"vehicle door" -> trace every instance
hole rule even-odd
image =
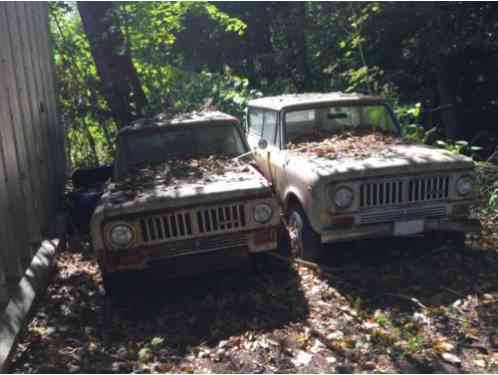
[[[247,139],[249,145],[253,151],[258,167],[267,179],[271,180],[270,167],[271,154],[275,147],[276,139],[276,128],[277,124],[276,119],[276,112],[262,109],[250,109],[248,115],[248,134]]]

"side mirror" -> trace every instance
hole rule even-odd
[[[258,147],[263,150],[267,148],[268,144],[268,142],[264,139],[260,139],[258,142]]]

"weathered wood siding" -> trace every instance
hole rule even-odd
[[[19,280],[32,256],[32,251],[47,234],[55,219],[56,212],[62,202],[65,174],[64,129],[58,119],[56,108],[54,74],[51,43],[49,35],[48,4],[40,2],[0,2],[0,221],[0,303],[8,297],[5,285],[7,280]]]

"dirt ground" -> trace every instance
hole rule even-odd
[[[98,267],[92,254],[86,250],[70,248],[57,257],[57,270],[44,298],[40,300],[27,331],[21,339],[11,368],[12,372],[60,373],[127,372],[181,372],[188,373],[211,372],[289,373],[348,372],[498,372],[498,255],[495,245],[467,244],[466,248],[456,248],[447,244],[437,246],[422,238],[383,240],[331,247],[319,270],[267,257],[261,260],[253,270],[239,269],[185,279],[165,281],[149,275],[140,280],[131,279],[126,287],[126,297],[111,301],[106,299]]]

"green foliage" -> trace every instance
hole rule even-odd
[[[68,135],[69,156],[74,165],[81,166],[88,166],[110,162],[113,148],[112,140],[116,132],[116,126],[108,114],[108,105],[100,93],[95,64],[92,57],[87,39],[84,34],[76,9],[72,6],[61,3],[50,3],[51,17],[51,27],[54,50],[54,57],[58,88],[58,105],[60,114]]]
[[[147,115],[165,111],[172,113],[197,110],[206,105],[215,107],[238,116],[242,115],[244,106],[248,98],[258,93],[248,88],[248,79],[235,75],[227,66],[221,73],[198,72],[187,69],[182,53],[173,49],[177,35],[185,28],[184,19],[190,15],[205,16],[217,25],[222,31],[240,36],[244,35],[245,23],[220,11],[215,5],[197,2],[147,3],[116,3],[116,12],[137,72],[148,100]],[[117,129],[101,92],[102,86],[78,13],[73,3],[50,3],[52,37],[54,44],[54,57],[59,90],[58,100],[61,117],[67,129],[69,154],[73,167],[83,167],[112,162],[114,145]]]
[[[489,208],[493,210],[497,210],[498,208],[498,181],[495,181],[491,186],[491,188],[489,192],[488,204]]]
[[[124,47],[131,56],[148,103],[147,116],[164,111],[172,113],[212,106],[242,117],[244,105],[250,97],[301,91],[361,91],[387,97],[399,117],[405,137],[413,141],[433,144],[438,139],[447,139],[448,119],[443,117],[451,112],[454,119],[464,122],[467,108],[488,108],[498,93],[498,76],[493,68],[498,62],[495,52],[498,44],[493,36],[498,32],[497,14],[491,4],[483,3],[462,4],[444,3],[382,3],[312,2],[281,4],[277,3],[129,2],[115,3],[116,18],[126,40]],[[74,3],[50,3],[61,114],[68,131],[71,160],[76,167],[111,161],[116,128],[107,104],[100,93],[102,88]],[[473,153],[476,149],[456,142],[447,142],[442,146],[453,152]],[[453,139],[462,139],[456,134]]]
[[[381,327],[385,327],[388,325],[389,321],[388,317],[384,314],[379,312],[374,315],[374,319],[376,323],[380,325]]]
[[[436,145],[447,150],[448,151],[453,154],[459,154],[470,155],[474,152],[480,151],[482,147],[475,146],[471,146],[468,141],[461,140],[454,142],[449,141],[437,140]]]

